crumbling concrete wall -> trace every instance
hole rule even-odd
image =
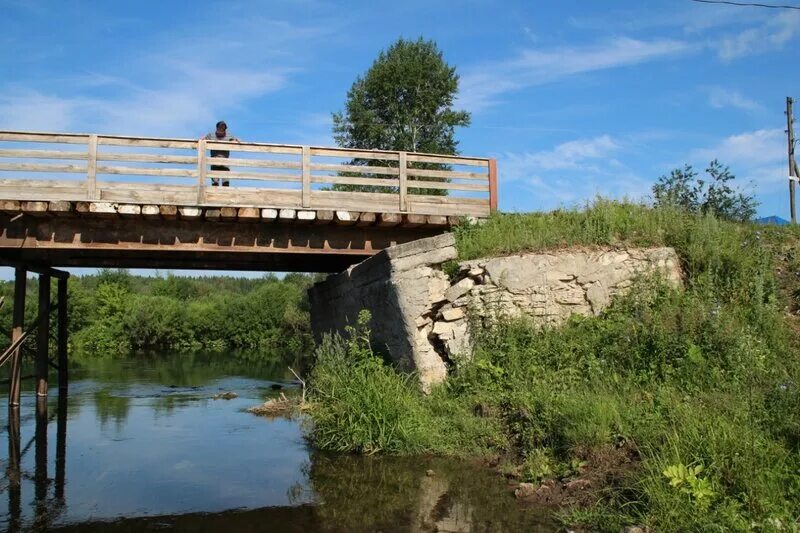
[[[488,323],[500,317],[526,316],[541,327],[562,325],[572,314],[597,315],[608,306],[614,296],[627,289],[638,274],[657,271],[670,283],[680,284],[681,274],[678,257],[671,248],[566,250],[475,260],[462,263],[452,284],[442,270],[442,264],[457,257],[453,236],[446,234],[390,248],[340,274],[332,276],[310,289],[312,327],[319,338],[324,332],[343,331],[345,326],[354,323],[360,310],[367,309],[372,313],[372,346],[383,351],[404,368],[418,371],[423,389],[446,379],[447,364],[459,355],[468,355],[471,349],[469,323]]]

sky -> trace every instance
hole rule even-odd
[[[461,77],[456,107],[472,113],[472,125],[456,130],[461,154],[498,158],[500,210],[535,211],[580,205],[598,196],[646,200],[656,179],[687,163],[702,171],[714,157],[730,167],[740,185],[757,197],[760,216],[777,215],[788,218],[785,97],[800,97],[800,72],[796,65],[800,26],[800,10],[741,7],[684,0],[463,1],[366,1],[106,2],[0,0],[0,129],[77,132],[198,138],[224,118],[233,134],[245,140],[298,144],[332,145],[331,113],[342,109],[351,83],[368,69],[379,53],[400,37],[433,39]]]

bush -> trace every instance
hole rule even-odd
[[[327,393],[315,395],[313,441],[323,447],[335,442],[338,449],[505,455],[517,466],[505,469],[525,481],[551,477],[571,479],[584,468],[597,486],[590,505],[565,514],[565,523],[603,530],[618,530],[625,525],[642,524],[661,530],[726,530],[791,528],[800,512],[800,399],[797,349],[784,313],[789,292],[782,289],[774,274],[778,247],[796,230],[769,230],[690,213],[671,207],[652,209],[633,204],[600,201],[582,211],[562,210],[547,214],[495,215],[484,225],[458,228],[457,241],[462,259],[571,245],[642,246],[672,246],[678,251],[686,277],[684,289],[674,289],[657,278],[642,278],[599,317],[574,317],[561,329],[541,329],[525,320],[505,320],[487,331],[475,332],[474,356],[427,398],[373,356],[358,355],[371,362],[351,375],[347,350],[341,347],[336,364],[321,356],[312,375],[312,387]],[[377,420],[389,413],[403,431],[393,444],[377,443]],[[355,441],[340,440],[362,425]],[[357,391],[346,388],[352,379],[362,380]]]

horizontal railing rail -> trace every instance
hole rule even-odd
[[[0,131],[0,199],[56,201],[60,200],[175,205],[315,209],[348,209],[362,211],[487,217],[497,207],[497,175],[495,159],[397,151],[368,150],[266,143],[135,137],[113,135]]]

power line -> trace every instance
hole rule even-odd
[[[789,9],[800,10],[800,6],[794,5],[787,5],[769,4],[757,3],[739,2],[728,0],[690,0],[698,3],[717,4],[723,4],[744,7],[757,7],[775,9]]]

